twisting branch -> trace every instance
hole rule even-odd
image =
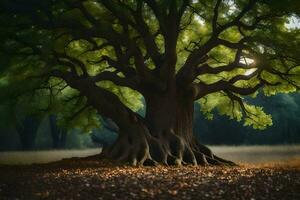
[[[248,112],[244,104],[242,99],[240,99],[242,98],[238,96],[227,90],[224,90],[224,91],[232,101],[234,101],[238,102],[238,103],[240,106],[244,114],[247,115]]]
[[[233,84],[238,81],[243,80],[249,80],[257,76],[261,71],[262,70],[257,70],[248,75],[238,75],[232,78],[228,81],[229,83]]]
[[[163,34],[165,34],[167,30],[165,29],[167,28],[166,25],[166,13],[162,12],[162,11],[159,7],[156,1],[154,0],[145,0],[146,4],[151,8],[155,16],[158,21],[160,28]]]
[[[55,52],[53,52],[56,57],[60,60],[59,62],[67,64],[67,62],[68,62],[74,65],[74,64],[80,68],[82,72],[82,76],[84,77],[88,77],[89,76],[85,65],[80,59],[73,57],[70,56],[64,53],[60,53],[53,51]],[[61,59],[64,59],[68,61],[66,62],[65,62]],[[73,70],[74,72],[74,68],[72,68]]]
[[[238,96],[227,90],[224,91],[231,100],[233,102],[237,102],[241,108],[242,111],[244,116],[249,119],[253,121],[258,124],[263,125],[261,122],[254,118],[255,117],[259,117],[255,114],[250,112],[246,107],[241,97]]]
[[[216,32],[218,27],[218,23],[217,20],[218,22],[219,9],[220,5],[222,1],[223,0],[217,0],[216,4],[214,8],[214,15],[212,20],[212,24],[213,32]]]
[[[232,26],[236,26],[241,25],[240,21],[256,4],[258,0],[249,0],[249,1],[238,15],[231,21],[225,24],[221,25],[218,24],[219,7],[222,1],[218,0],[214,8],[214,15],[212,21],[213,32],[211,38],[204,44],[200,47],[194,49],[190,54],[186,60],[183,66],[177,74],[177,81],[182,82],[188,80],[189,83],[195,80],[190,77],[196,78],[195,72],[195,68],[200,65],[199,59],[206,55],[213,49],[219,45],[223,45],[232,49],[237,49],[241,52],[243,48],[246,48],[245,42],[247,42],[249,38],[247,37],[242,38],[239,42],[235,43],[222,39],[218,38],[219,34]],[[230,65],[230,66],[234,68],[234,65]],[[223,67],[218,70],[224,69]]]
[[[123,26],[127,26],[129,25],[133,28],[138,32],[139,32],[144,42],[145,46],[147,50],[147,54],[150,55],[151,58],[157,67],[160,67],[161,60],[161,56],[158,49],[157,45],[155,41],[155,37],[151,32],[149,27],[145,21],[142,14],[143,10],[143,4],[142,0],[137,2],[136,10],[133,9],[123,3],[114,3],[114,1],[102,1],[102,4],[110,11],[114,14],[123,25]],[[121,9],[128,10],[131,14],[135,21],[132,21],[129,16],[122,12],[119,12],[118,8]]]
[[[233,26],[237,26],[240,22],[241,19],[255,6],[258,1],[259,0],[249,0],[248,2],[239,14],[231,21],[223,25],[220,25],[213,34],[218,35],[225,30]]]
[[[211,84],[206,84],[202,82],[200,83],[198,83],[198,94],[196,95],[196,99],[198,99],[207,95],[208,94],[224,90],[226,90],[242,95],[249,95],[254,93],[255,92],[265,84],[263,82],[259,82],[258,84],[253,87],[247,87],[243,88],[235,86],[231,83],[230,82],[221,80],[221,81],[216,82]]]
[[[131,52],[135,62],[135,66],[138,74],[142,79],[146,79],[150,76],[150,72],[148,68],[145,63],[141,50],[134,40],[130,38],[128,34],[123,34],[116,31],[111,23],[105,21],[101,21],[95,18],[87,9],[83,4],[83,2],[75,1],[75,3],[68,4],[70,7],[79,9],[87,20],[90,21],[93,26],[93,28],[88,29],[81,35],[86,36],[88,31],[90,36],[93,36],[105,39],[112,46],[120,46],[125,47]],[[128,21],[126,16],[119,13],[114,13],[114,16],[120,19],[122,26],[126,26],[133,23]],[[105,6],[111,10],[114,10],[111,6],[111,1],[102,1],[101,3]],[[75,35],[79,35],[76,32]]]
[[[139,90],[139,88],[135,79],[133,78],[123,78],[119,76],[114,72],[107,71],[103,71],[105,72],[102,72],[97,75],[91,77],[88,79],[94,82],[98,82],[108,80],[106,81],[111,81],[115,84],[121,86],[123,86],[131,88],[137,90]]]

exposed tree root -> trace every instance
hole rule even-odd
[[[182,137],[177,135],[171,130],[164,131],[155,134],[156,137],[149,133],[148,129],[140,125],[139,128],[132,132],[120,133],[120,136],[112,146],[104,149],[102,155],[104,157],[128,163],[134,166],[155,166],[160,164],[165,165],[174,165],[178,166],[185,165],[228,165],[232,166],[237,165],[230,161],[220,158],[212,153],[210,149],[199,143],[191,145]]]

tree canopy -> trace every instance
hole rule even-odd
[[[212,109],[217,108],[220,113],[241,120],[244,116],[246,125],[252,125],[256,128],[264,128],[272,123],[269,115],[264,114],[261,108],[249,105],[243,101],[241,96],[253,94],[261,87],[265,95],[273,95],[279,92],[295,92],[299,87],[299,45],[300,37],[298,29],[288,29],[286,25],[290,16],[299,16],[299,3],[291,0],[284,2],[255,0],[191,1],[185,0],[169,1],[165,0],[157,1],[152,0],[142,1],[103,1],[89,0],[85,1],[71,0],[58,1],[52,0],[39,1],[35,0],[25,1],[20,0],[16,1],[4,0],[1,4],[1,83],[3,96],[26,94],[32,98],[32,90],[39,105],[34,107],[60,113],[70,121],[77,111],[81,113],[81,119],[87,119],[93,111],[85,107],[86,100],[78,95],[78,92],[70,88],[64,79],[70,75],[80,79],[85,78],[97,83],[97,85],[114,93],[131,109],[136,110],[142,107],[141,97],[145,88],[152,87],[159,90],[163,90],[167,81],[174,75],[178,81],[193,85],[194,100],[199,100],[203,112],[210,118]]]

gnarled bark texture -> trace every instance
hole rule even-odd
[[[134,165],[155,165],[160,163],[167,165],[198,164],[202,165],[211,164],[233,164],[232,162],[221,159],[216,156],[206,147],[197,142],[193,135],[192,129],[193,127],[193,100],[181,95],[173,94],[173,90],[169,92],[171,93],[150,95],[146,97],[146,115],[145,120],[134,114],[129,111],[129,116],[126,128],[121,126],[120,127],[120,136],[114,145],[104,150],[103,155],[116,159],[129,162]]]

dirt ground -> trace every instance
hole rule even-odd
[[[69,159],[63,161],[47,164],[20,166],[0,166],[0,199],[27,199],[86,199],[101,199],[105,200],[114,199],[187,199],[238,199],[253,200],[259,199],[300,200],[300,160],[292,160],[279,163],[268,163],[255,165],[241,164],[237,167],[186,166],[182,167],[140,167],[120,166],[104,160],[86,159]]]

